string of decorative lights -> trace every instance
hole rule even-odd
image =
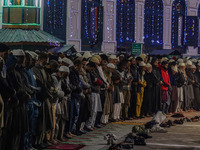
[[[172,48],[183,48],[184,46],[187,42],[186,35],[187,37],[186,28],[187,11],[187,4],[185,0],[176,0],[173,2],[172,9]],[[180,40],[181,38],[181,43],[179,42]],[[182,21],[180,20],[182,17]],[[182,24],[180,27],[180,23]]]
[[[83,0],[82,3],[82,33],[81,31],[82,37],[82,45],[88,45],[92,46],[97,45],[99,41],[101,41],[103,33],[102,31],[103,23],[103,18],[102,20],[103,13],[101,8],[102,6],[102,0]]]
[[[145,17],[144,34],[144,41],[148,49],[149,48],[153,47],[162,48],[163,42],[163,1],[161,0],[146,0],[145,5]]]
[[[134,35],[135,13],[135,4],[134,0],[117,0],[117,14],[116,33],[117,47],[131,47],[132,43],[134,40]]]

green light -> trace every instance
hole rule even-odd
[[[3,6],[3,8],[41,8],[39,7],[33,6],[29,6],[15,5],[12,5],[8,6]]]
[[[20,24],[16,23],[18,24],[8,23],[2,23],[2,25],[22,25],[27,26],[25,25],[32,26],[40,26],[40,24],[30,23],[22,23],[24,24],[18,23]]]

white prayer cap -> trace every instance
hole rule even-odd
[[[59,69],[60,72],[65,72],[69,73],[69,68],[65,66],[61,66]]]
[[[196,65],[200,67],[200,63],[199,63]]]
[[[192,61],[188,60],[186,63],[187,67],[189,65],[193,65]]]
[[[146,68],[152,67],[153,66],[149,63],[147,63],[146,66]]]
[[[139,57],[141,57],[143,60],[144,62],[144,59],[148,56],[145,54],[140,54]]]
[[[170,60],[166,57],[163,57],[161,60],[161,62]]]
[[[106,65],[108,66],[107,67],[114,69],[115,69],[115,65],[111,63],[110,63]]]
[[[109,59],[117,59],[116,55],[111,55],[110,54]]]
[[[197,59],[193,59],[191,60],[193,63],[197,63]]]
[[[88,51],[86,51],[83,55],[83,57],[87,59],[92,57],[91,53]]]
[[[14,56],[25,56],[25,55],[24,51],[20,49],[15,49],[17,50],[13,50],[12,53]]]
[[[172,66],[171,68],[173,71],[178,72],[178,67],[176,66]]]
[[[81,57],[83,56],[79,53],[77,53],[76,55],[77,57]]]
[[[146,65],[143,60],[139,65],[141,67],[145,67]]]
[[[92,62],[98,64],[100,64],[100,62],[98,58],[97,57],[93,57],[89,60]]]
[[[189,68],[194,69],[196,69],[196,67],[197,66],[193,65]]]
[[[183,59],[178,58],[180,59],[176,60],[180,63],[183,63],[184,62]]]
[[[186,66],[185,63],[181,63],[180,62],[179,67],[185,67]]]
[[[27,53],[33,58],[31,59],[38,60],[38,54],[34,53],[36,52],[30,51],[26,51],[26,53]]]
[[[170,59],[169,62],[170,63],[175,62],[175,60],[174,59]]]
[[[65,57],[65,58],[62,59],[62,63],[63,62],[70,65],[71,60]]]

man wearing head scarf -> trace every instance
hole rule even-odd
[[[36,66],[35,65],[37,54],[33,52],[26,52],[25,57],[26,57],[25,62],[25,70],[24,75],[27,80],[28,84],[29,87],[35,92],[31,97],[27,104],[28,121],[29,127],[29,133],[28,131],[25,135],[26,140],[25,138],[25,142],[26,141],[25,145],[26,149],[32,149],[33,147],[33,142],[34,144],[36,126],[38,114],[38,108],[41,107],[41,103],[37,100],[36,95],[36,93],[41,89],[37,87],[36,81],[33,74],[32,67]]]
[[[137,95],[136,110],[136,116],[137,118],[142,117],[141,114],[141,110],[143,101],[144,93],[144,88],[145,88],[147,84],[144,77],[146,68],[146,64],[142,61],[141,63],[140,61],[138,72],[138,80],[139,78],[137,89]]]
[[[177,108],[178,102],[178,94],[177,81],[178,77],[177,79],[178,69],[177,65],[171,65],[171,71],[169,73],[171,86],[172,88],[170,92],[170,96],[171,102],[169,109],[169,113],[175,113]]]
[[[53,98],[53,97],[50,90],[52,88],[48,85],[52,84],[49,82],[50,76],[46,68],[48,57],[48,56],[46,53],[42,52],[40,53],[39,54],[37,62],[36,60],[36,64],[33,68],[33,72],[36,80],[37,86],[41,88],[41,89],[36,95],[37,99],[41,102],[42,106],[41,104],[42,107],[39,107],[39,112],[38,123],[37,125],[35,147],[38,148],[45,148],[47,145],[44,144],[44,139],[46,140],[46,142],[49,140],[47,135],[46,138],[48,139],[45,139],[45,135],[46,135],[53,129],[52,113],[50,100],[54,99]]]
[[[158,59],[155,57],[153,57],[151,62],[152,68],[152,75],[153,75],[152,79],[153,83],[152,90],[152,111],[153,113],[157,113],[158,110],[161,110],[161,85],[163,84],[162,77],[160,73],[160,70],[158,68]]]
[[[20,50],[13,50],[12,53],[17,59],[17,63],[15,69],[9,74],[12,81],[14,87],[16,91],[17,96],[19,100],[18,105],[13,111],[13,135],[12,144],[13,148],[11,149],[16,150],[24,148],[24,138],[25,134],[28,130],[27,117],[26,118],[27,111],[26,106],[27,102],[31,99],[31,95],[35,92],[28,87],[28,84],[24,76],[24,71],[25,71],[23,67],[25,58],[25,54],[24,51],[19,49]],[[23,143],[22,141],[20,145],[20,140],[23,140]]]
[[[148,63],[146,66],[146,72],[144,76],[144,78],[147,83],[147,85],[144,90],[144,98],[142,108],[142,113],[144,116],[148,116],[147,117],[152,115],[152,88],[153,84],[152,77],[153,79],[152,75],[153,77],[152,70],[152,65]]]
[[[131,87],[131,97],[130,101],[129,116],[131,118],[135,118],[136,116],[136,106],[137,92],[138,80],[139,82],[138,77],[138,66],[135,58],[133,57],[131,60],[130,70],[131,76],[132,74],[133,79]]]
[[[185,101],[185,109],[187,110],[191,110],[192,108],[192,107],[194,100],[194,91],[193,87],[194,83],[195,83],[194,78],[192,71],[192,67],[193,65],[191,61],[190,60],[186,62],[187,66],[186,71],[188,82],[187,87],[187,91],[186,91],[188,94],[188,101]]]
[[[176,112],[181,112],[183,107],[183,102],[187,100],[188,96],[186,95],[188,94],[183,92],[186,91],[187,81],[187,77],[185,69],[186,69],[185,64],[186,63],[180,63],[179,66],[178,70],[179,69],[177,76],[177,80],[178,94],[178,103],[177,107]]]

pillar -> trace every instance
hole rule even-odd
[[[136,43],[144,43],[144,14],[145,0],[135,0],[135,39]]]
[[[171,49],[172,47],[171,39],[172,27],[172,8],[173,0],[163,0],[163,49]]]
[[[66,43],[74,46],[77,51],[81,51],[81,0],[67,0],[67,30],[66,39],[67,39]]]
[[[192,0],[187,0],[187,16],[198,16],[198,8],[199,4],[198,0],[194,0],[190,1]],[[191,46],[187,46],[186,53],[187,55],[194,56],[198,55],[198,47]]]
[[[117,0],[103,0],[104,11],[103,30],[103,37],[102,50],[103,52],[107,52],[114,53],[116,50],[117,45],[116,38],[116,6]]]
[[[3,15],[3,0],[0,0],[0,29],[2,29],[2,25]]]
[[[45,13],[44,10],[44,0],[41,0],[40,4],[41,4],[40,8],[41,6],[40,11],[40,29],[43,30],[44,14]]]

